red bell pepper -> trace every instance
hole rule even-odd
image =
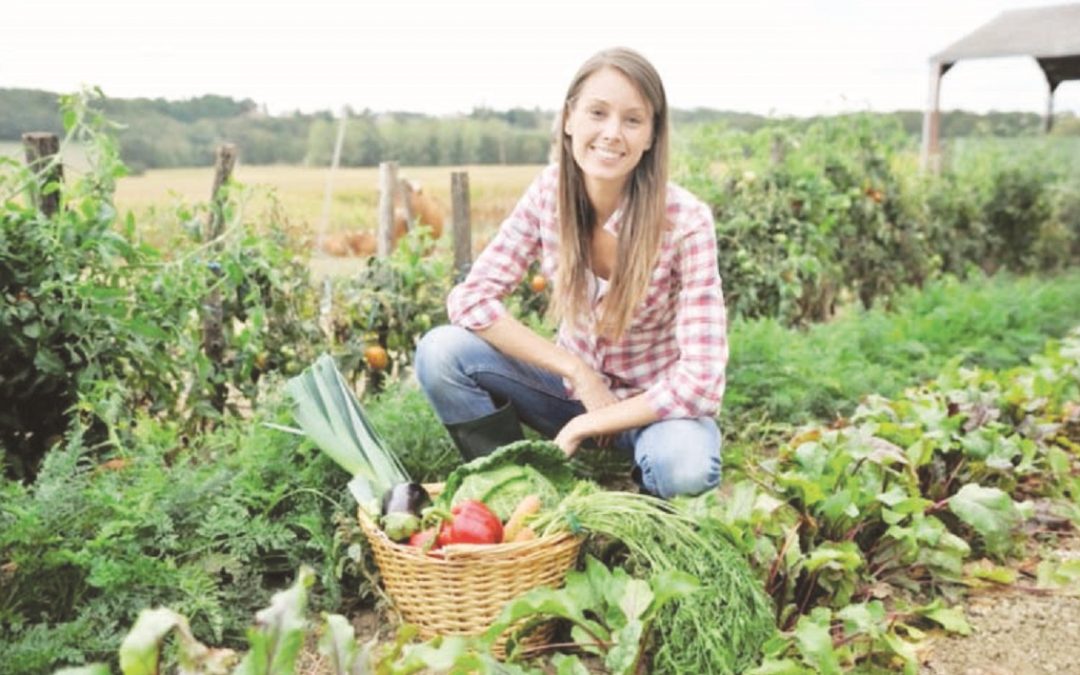
[[[437,543],[440,547],[445,545],[466,543],[473,544],[496,544],[501,542],[503,537],[502,523],[486,505],[477,500],[465,500],[452,507],[451,517],[443,522],[437,538]]]

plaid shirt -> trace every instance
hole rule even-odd
[[[718,270],[716,235],[710,208],[681,187],[668,184],[666,216],[673,227],[666,229],[655,269],[645,297],[620,341],[614,341],[564,321],[558,330],[557,345],[577,355],[602,376],[616,397],[624,399],[644,392],[659,419],[716,415],[724,392],[728,346],[726,336],[726,313]],[[554,280],[558,260],[557,165],[547,167],[534,181],[471,268],[467,278],[450,292],[447,305],[451,322],[474,331],[485,328],[508,312],[501,300],[520,282],[531,262],[539,256],[542,273]],[[593,308],[597,308],[606,293],[607,281],[591,276]],[[622,214],[618,209],[602,227],[617,237]]]

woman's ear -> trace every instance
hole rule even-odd
[[[572,113],[571,107],[568,102],[564,107],[562,114],[563,128],[564,135],[570,136],[573,134],[571,125]]]

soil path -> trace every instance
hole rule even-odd
[[[1005,675],[1080,674],[1080,594],[1076,589],[1051,591],[1022,590],[1014,586],[970,595],[965,605],[973,634],[937,640],[932,646],[921,670],[922,675]],[[1080,539],[1073,538],[1060,544],[1051,555],[1061,560],[1080,558]],[[1034,580],[1022,578],[1016,585],[1034,586]]]

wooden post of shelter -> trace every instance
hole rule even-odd
[[[470,215],[471,211],[468,173],[463,171],[451,173],[452,223],[454,254],[454,270],[457,278],[462,278],[467,274],[472,262],[472,251]]]
[[[1054,115],[1054,98],[1057,85],[1055,82],[1048,80],[1048,89],[1047,106],[1044,121],[1044,132],[1048,134],[1050,133],[1053,127]]]
[[[224,411],[227,395],[227,388],[223,378],[217,377],[223,369],[225,347],[223,305],[220,285],[215,281],[204,304],[203,331],[203,350],[211,364],[215,376],[211,404],[219,413]],[[212,254],[221,250],[222,246],[219,240],[224,231],[225,222],[224,211],[225,194],[222,189],[230,179],[237,157],[237,149],[234,144],[226,143],[217,147],[215,166],[215,171],[211,193],[211,210],[205,238],[210,245],[209,250]],[[222,274],[219,262],[211,261],[211,268],[219,278]]]
[[[392,250],[393,240],[395,195],[398,183],[397,176],[398,165],[395,161],[380,162],[379,168],[380,182],[379,216],[376,246],[376,252],[378,256],[388,256]]]
[[[931,170],[936,172],[940,170],[940,92],[942,78],[952,65],[934,61],[931,63],[927,110],[924,114],[920,163],[922,170]]]
[[[31,187],[31,198],[33,203],[45,216],[50,217],[58,213],[60,201],[60,185],[63,179],[62,164],[59,157],[59,140],[56,134],[44,132],[29,132],[22,135],[27,164],[37,177]]]

